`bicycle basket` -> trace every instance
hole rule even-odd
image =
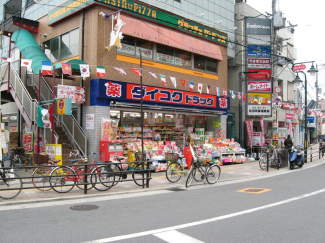
[[[179,154],[175,153],[165,153],[165,160],[173,162],[178,160],[179,156]]]

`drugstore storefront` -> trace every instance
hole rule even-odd
[[[161,145],[175,145],[181,148],[190,142],[201,145],[213,138],[226,139],[226,132],[227,112],[230,106],[230,101],[229,97],[218,97],[214,95],[203,94],[174,89],[143,85],[143,101],[144,121],[143,136],[146,143],[158,148]],[[116,139],[120,140],[128,147],[138,147],[141,142],[141,86],[138,84],[99,79],[91,80],[90,101],[90,107],[99,106],[109,107],[109,112],[96,117],[101,122],[106,119],[116,120],[118,124],[118,130]],[[95,129],[101,129],[100,126]]]

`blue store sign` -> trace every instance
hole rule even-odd
[[[158,87],[155,86],[143,85],[143,95],[142,99],[144,104],[147,104],[164,106],[182,107],[202,109],[208,109],[214,111],[226,111],[230,109],[230,97],[219,97],[214,95],[202,94],[195,92]],[[119,102],[136,103],[140,105],[139,101],[141,100],[141,88],[139,84],[129,83],[110,80],[98,79],[93,79],[90,84],[90,106],[110,106],[111,101]]]

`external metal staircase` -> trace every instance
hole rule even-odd
[[[38,124],[37,125],[38,111],[37,113],[39,102],[31,97],[26,87],[22,81],[19,75],[13,67],[13,65],[10,65],[10,92],[19,110],[26,123],[31,129],[33,132],[37,132]],[[60,136],[64,136],[66,134],[70,140],[79,150],[83,156],[87,156],[87,135],[72,115],[55,116],[55,127],[63,127],[55,132],[55,143],[60,142]],[[5,64],[1,66],[0,77],[2,81],[0,87],[2,91],[8,89],[8,77],[9,65]],[[51,89],[42,77],[41,84],[41,96],[42,100],[50,100],[53,98]],[[49,143],[52,139],[52,129],[41,129],[41,136],[43,137],[44,143]],[[32,84],[38,91],[38,75],[32,74]]]

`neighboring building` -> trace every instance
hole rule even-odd
[[[245,120],[253,120],[253,131],[263,135],[262,124],[264,127],[265,138],[267,142],[280,144],[288,134],[288,126],[292,127],[291,137],[293,135],[295,144],[299,144],[299,133],[302,127],[299,125],[298,114],[299,109],[298,105],[300,94],[298,89],[294,89],[293,85],[290,83],[295,77],[293,73],[290,69],[292,64],[296,58],[296,50],[294,47],[294,35],[292,30],[283,26],[276,29],[276,31],[272,30],[271,18],[262,14],[244,2],[240,2],[235,5],[236,27],[236,54],[234,59],[229,60],[229,89],[239,91],[246,96],[246,101],[242,102],[237,99],[232,100],[230,112],[235,113],[236,137],[241,138],[243,144],[247,145],[247,134],[246,127],[244,123]],[[284,105],[274,105],[275,98],[280,98]],[[263,123],[259,120],[263,116]],[[274,88],[280,86],[275,92]]]
[[[143,101],[145,124],[158,127],[162,124],[175,125],[177,115],[182,115],[182,129],[192,126],[214,132],[213,121],[219,121],[222,128],[226,127],[230,98],[216,97],[216,87],[228,90],[228,58],[234,55],[228,53],[228,34],[204,23],[222,20],[227,29],[233,27],[233,1],[216,1],[207,5],[199,5],[176,1],[165,3],[158,1],[148,4],[130,0],[124,1],[44,1],[40,4],[30,1],[20,7],[21,1],[11,0],[1,6],[5,13],[2,29],[7,36],[4,40],[2,56],[12,57],[11,67],[6,69],[7,63],[2,62],[2,70],[4,81],[8,80],[8,69],[10,74],[10,82],[19,86],[24,95],[16,94],[17,88],[10,91],[18,107],[25,124],[17,124],[22,129],[26,124],[35,133],[37,129],[37,103],[30,94],[38,90],[38,74],[42,67],[41,62],[50,60],[56,66],[57,74],[54,86],[62,85],[85,87],[85,104],[75,102],[72,107],[73,115],[57,116],[55,142],[50,140],[49,129],[42,130],[45,143],[56,142],[61,143],[67,140],[75,145],[85,154],[99,151],[99,142],[103,135],[104,121],[116,118],[120,120],[120,125],[129,126],[139,126],[140,104],[140,77],[130,69],[140,69],[140,51],[142,55],[142,81],[147,90]],[[125,24],[121,30],[124,37],[121,41],[121,49],[110,48],[110,35],[120,22],[112,19],[112,15],[119,17]],[[52,78],[47,77],[42,82],[41,93],[43,100],[52,100]],[[71,62],[75,81],[70,80],[62,72],[62,62]],[[90,78],[81,78],[80,67],[83,63],[90,66]],[[30,70],[20,66],[20,58],[31,59],[33,62]],[[121,129],[119,137],[127,143],[138,140],[137,136],[128,140]],[[97,66],[106,73],[106,78],[98,78]],[[62,139],[57,127],[61,127],[68,138]],[[15,41],[10,56],[9,37]],[[178,140],[182,146],[183,137],[178,136],[168,140]],[[150,114],[155,115],[153,123],[149,122]],[[39,46],[46,56],[41,58]],[[26,46],[29,51],[32,45],[35,51],[26,52]],[[154,78],[148,71],[156,74],[159,78]],[[193,93],[191,90],[190,82],[194,82]],[[26,90],[21,84],[25,84],[31,88]],[[126,74],[122,76],[123,71],[114,68],[123,68]],[[207,94],[207,87],[210,87],[211,95]],[[191,116],[197,117],[192,124]],[[226,130],[219,136],[224,138]],[[205,13],[200,18],[196,15],[201,13]],[[6,90],[5,83],[0,90]],[[18,105],[21,100],[24,107]],[[58,86],[53,93],[57,94]],[[20,8],[25,10],[20,14]],[[23,82],[18,82],[20,77]],[[59,7],[53,7],[54,3]]]

